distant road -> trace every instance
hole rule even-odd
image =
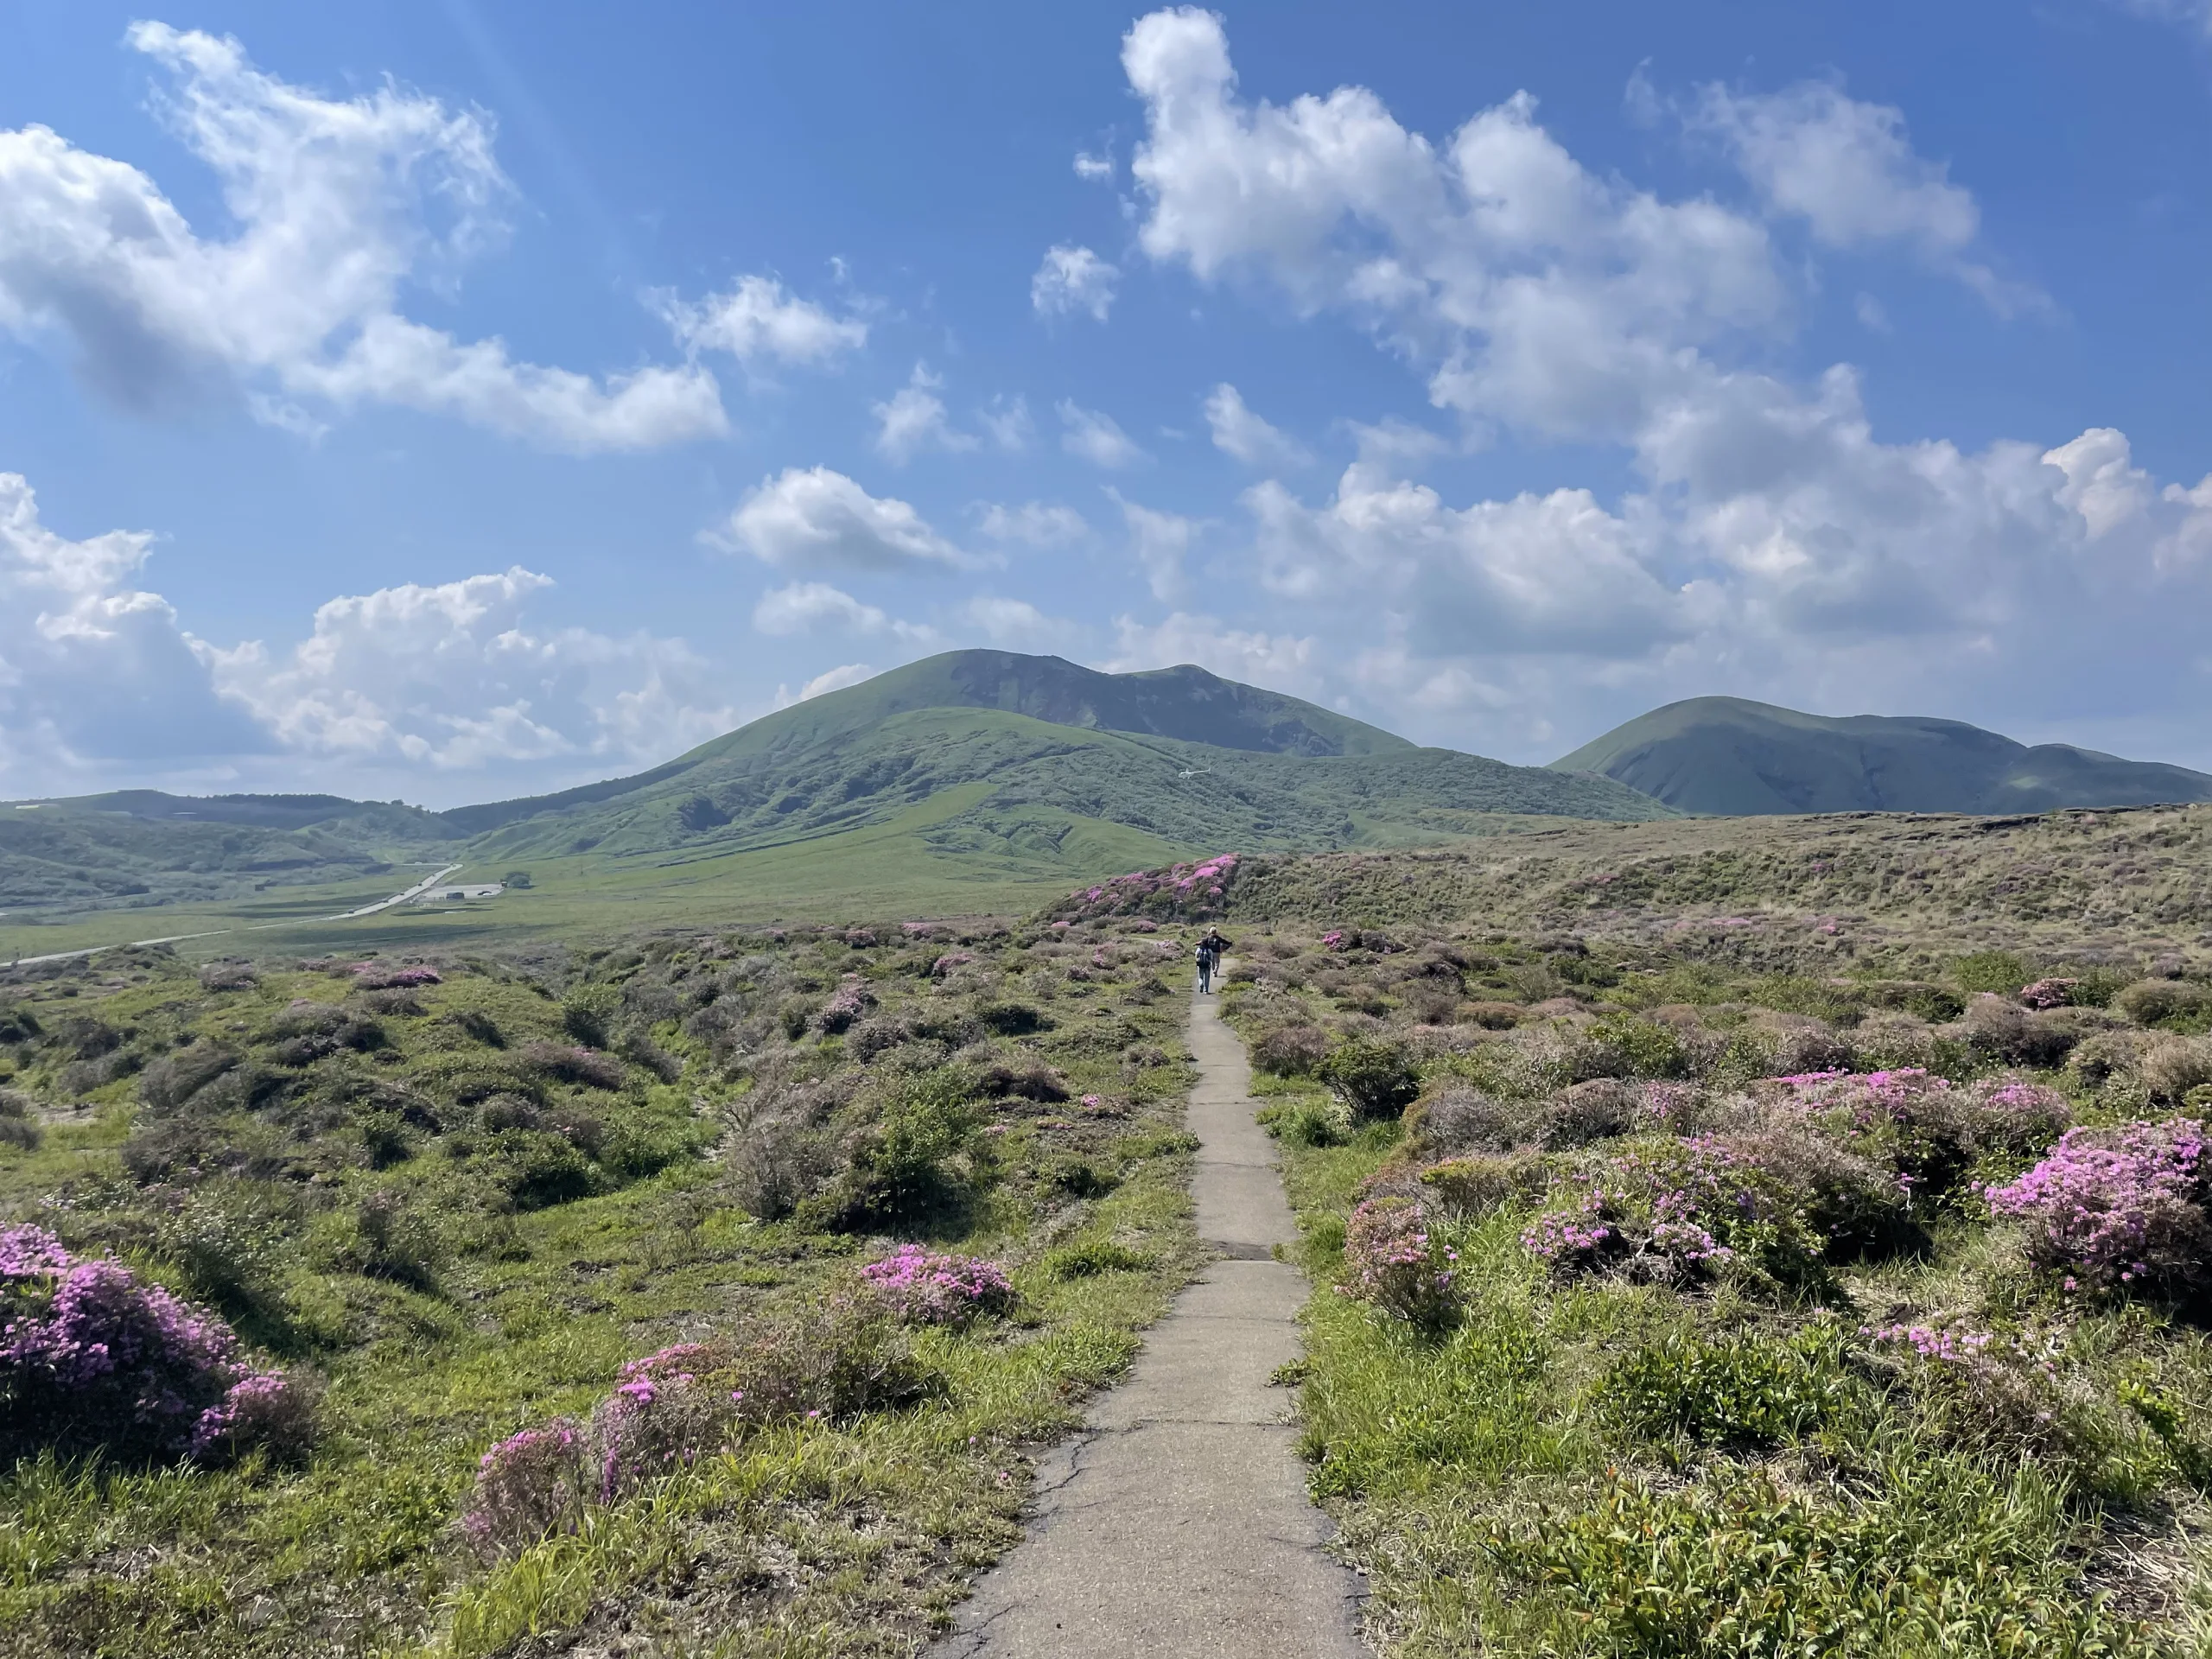
[[[264,931],[301,925],[294,920],[258,925],[247,929],[224,929],[97,946],[76,950],[52,953],[14,959],[10,966],[32,965],[89,957],[107,950],[140,948],[224,935],[234,931]],[[402,893],[370,905],[333,916],[308,918],[316,921],[331,921],[369,916],[407,902],[431,888],[464,865],[449,865]]]
[[[371,915],[413,899],[438,884],[452,873],[465,867],[461,863],[444,868],[406,891],[371,905],[342,913],[337,917],[317,918],[325,920],[346,919]]]

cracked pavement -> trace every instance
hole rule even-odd
[[[1041,1459],[1027,1540],[982,1580],[933,1659],[1358,1659],[1358,1580],[1325,1552],[1332,1528],[1307,1498],[1286,1393],[1268,1378],[1301,1351],[1295,1316],[1308,1291],[1302,1274],[1272,1257],[1272,1246],[1296,1236],[1269,1141],[1255,1123],[1243,1045],[1219,1020],[1211,996],[1195,999],[1189,1037],[1201,1074],[1190,1102],[1188,1128],[1200,1138],[1193,1187],[1198,1232],[1217,1257],[1150,1332],[1128,1381],[1099,1399],[1084,1433]]]

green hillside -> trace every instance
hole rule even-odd
[[[176,798],[145,791],[0,809],[0,947],[30,953],[208,930],[276,929],[283,942],[625,926],[703,915],[764,918],[820,912],[979,910],[1025,905],[1081,880],[1202,852],[1420,845],[1492,832],[1529,817],[1641,821],[1672,814],[1619,783],[1415,746],[1326,709],[1187,668],[1108,676],[1053,658],[971,651],[941,656],[773,714],[648,772],[550,795],[441,813],[324,797]],[[451,863],[460,881],[492,881],[518,867],[533,872],[531,891],[434,915],[416,906],[371,918],[334,920]]]
[[[1554,768],[1611,778],[1683,812],[1732,816],[1876,810],[1987,814],[2212,801],[2212,776],[2168,765],[2133,761],[2066,745],[2027,746],[1963,722],[1924,717],[1824,717],[1741,699],[1707,696],[1669,704],[1629,721],[1554,763]]]

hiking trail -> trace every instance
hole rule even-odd
[[[1214,997],[1194,997],[1188,1038],[1200,1075],[1189,1103],[1188,1128],[1200,1139],[1193,1187],[1198,1236],[1217,1255],[1150,1332],[1127,1380],[1098,1400],[1083,1433],[1042,1458],[1027,1539],[982,1579],[931,1659],[1359,1659],[1357,1578],[1324,1550],[1332,1528],[1307,1497],[1285,1389],[1270,1386],[1270,1374],[1301,1351],[1295,1317],[1309,1290],[1300,1270],[1272,1258],[1271,1247],[1297,1236],[1268,1138],[1255,1122],[1244,1045],[1220,1020]]]

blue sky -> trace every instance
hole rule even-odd
[[[799,696],[942,648],[989,644],[1123,668],[1194,660],[1453,747],[1541,762],[1660,701],[1721,691],[1833,712],[1919,712],[2212,767],[2212,435],[2206,429],[2212,6],[2055,0],[2038,5],[1273,5],[1214,13],[1079,4],[728,6],[429,3],[334,9],[220,3],[158,13],[10,0],[0,58],[0,796],[118,787],[325,789],[447,805],[631,770]]]

